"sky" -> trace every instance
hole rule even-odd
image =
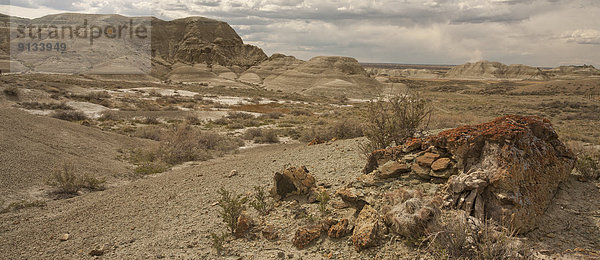
[[[282,53],[306,60],[319,55],[351,56],[362,62],[380,62],[418,64],[462,64],[469,61],[487,60],[544,67],[590,64],[600,67],[600,0],[380,0],[330,0],[163,0],[159,1],[127,0],[0,0],[0,12],[22,17],[34,18],[49,14],[65,12],[98,13],[114,13],[130,16],[152,15],[165,20],[169,20],[191,16],[203,16],[227,22],[234,28],[246,43],[261,47],[267,54]]]

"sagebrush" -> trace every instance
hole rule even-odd
[[[238,217],[240,216],[243,210],[245,210],[245,204],[248,199],[244,196],[240,194],[234,194],[222,188],[217,192],[220,196],[218,203],[221,208],[219,211],[219,215],[221,216],[222,220],[230,230],[231,234],[234,234],[236,230]]]

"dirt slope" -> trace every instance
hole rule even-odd
[[[119,149],[127,149],[141,145],[149,145],[151,141],[131,138],[125,136],[103,132],[99,130],[77,124],[42,116],[35,116],[21,110],[7,107],[0,103],[0,157],[2,161],[0,165],[0,196],[7,202],[14,200],[29,199],[43,188],[47,175],[51,173],[55,166],[65,160],[75,161],[78,169],[91,173],[99,178],[124,175],[131,172],[127,164],[117,159]]]

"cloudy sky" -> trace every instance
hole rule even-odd
[[[498,61],[509,64],[524,64],[536,66],[554,66],[570,64],[592,64],[600,68],[600,1],[596,0],[350,0],[165,0],[158,1],[128,0],[0,0],[0,12],[30,18],[61,12],[116,13],[124,15],[151,15],[168,20],[192,16],[203,16],[229,22],[246,42],[261,47],[267,54],[282,53],[305,59],[320,55],[332,55],[351,56],[362,62],[387,62],[421,64],[457,64],[484,59]]]

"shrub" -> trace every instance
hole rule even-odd
[[[325,140],[332,140],[333,138],[340,139],[348,139],[355,138],[363,136],[363,131],[362,124],[354,120],[341,120],[325,126],[318,126],[307,129],[304,130],[301,135],[300,140],[304,142],[309,142],[314,139]]]
[[[254,188],[255,192],[253,201],[250,202],[250,205],[262,215],[267,215],[270,209],[269,205],[267,204],[266,199],[267,197],[263,187],[259,186],[255,186]]]
[[[364,133],[369,142],[363,149],[364,153],[369,153],[375,149],[382,149],[392,145],[398,145],[404,142],[408,138],[413,137],[427,128],[432,112],[432,108],[427,100],[414,93],[407,92],[406,94],[393,96],[388,98],[379,98],[368,103],[365,117],[366,121]]]
[[[18,98],[21,92],[19,88],[15,86],[9,86],[3,90],[3,93],[8,97]]]
[[[202,119],[201,121],[198,117],[194,116],[190,116],[186,117],[186,122],[191,125],[201,125],[202,123]]]
[[[236,230],[237,219],[245,208],[244,204],[247,202],[247,198],[239,194],[236,195],[231,193],[223,188],[221,188],[218,192],[220,196],[219,205],[221,209],[219,213],[223,221],[227,226],[232,234],[234,234]]]
[[[49,103],[29,102],[21,102],[17,104],[22,107],[27,109],[44,110],[58,110],[56,109],[65,110],[72,110],[73,108],[69,106],[65,103],[64,102],[60,103]]]
[[[284,114],[280,112],[272,112],[262,115],[267,118],[274,119],[278,119],[284,116]]]
[[[102,188],[101,186],[104,182],[103,180],[99,180],[88,174],[80,174],[76,172],[74,164],[70,163],[63,163],[53,171],[48,182],[48,184],[56,188],[58,193],[76,195],[82,188],[86,188],[92,190],[97,190]]]
[[[137,174],[147,175],[159,173],[166,171],[168,169],[168,165],[167,164],[161,161],[147,161],[139,164],[133,171]]]
[[[580,154],[577,159],[575,166],[575,167],[580,174],[581,174],[583,178],[590,180],[598,179],[600,175],[600,168],[597,161],[592,155],[588,154]]]
[[[304,109],[295,109],[291,111],[291,114],[295,116],[309,116],[313,114],[309,111]]]
[[[256,143],[279,143],[279,138],[276,131],[272,129],[266,130],[264,130],[260,128],[253,128],[246,130],[246,131],[242,137],[243,139],[248,140],[252,140]]]
[[[467,216],[462,212],[452,212],[445,215],[439,223],[434,228],[430,229],[427,239],[430,242],[428,247],[434,256],[438,259],[511,259],[527,258],[528,254],[527,249],[518,241],[514,238],[514,232],[510,232],[505,228],[497,225],[490,220],[482,222],[472,217]]]
[[[80,121],[87,120],[88,118],[83,112],[79,111],[59,110],[58,110],[53,113],[52,114],[51,116],[55,118],[67,121]]]
[[[251,114],[242,112],[228,112],[227,118],[232,119],[251,119],[255,118],[255,116]]]
[[[323,189],[317,194],[317,198],[316,198],[319,203],[318,208],[322,216],[324,216],[328,214],[328,212],[327,207],[330,200],[330,197],[327,191]]]
[[[100,117],[97,119],[100,121],[117,121],[119,118],[116,112],[115,111],[107,110],[102,112]]]
[[[143,122],[141,123],[146,124],[153,125],[160,124],[160,122],[156,117],[148,116],[149,117],[145,117]]]
[[[146,126],[148,127],[143,127],[137,128],[134,134],[135,137],[153,140],[158,141],[162,138],[161,137],[162,132],[160,127],[156,126]]]

